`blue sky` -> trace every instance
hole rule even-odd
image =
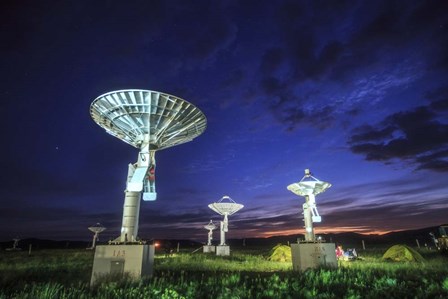
[[[0,51],[2,62],[1,81],[2,133],[5,141],[1,150],[0,239],[7,240],[17,236],[56,239],[90,239],[89,226],[101,221],[108,229],[103,233],[106,239],[118,236],[120,230],[127,165],[137,159],[137,150],[107,134],[89,118],[89,105],[97,96],[109,91],[132,88],[154,90],[176,95],[194,104],[206,114],[208,125],[206,132],[191,142],[157,152],[157,202],[142,202],[140,214],[140,237],[206,239],[205,224],[221,219],[206,206],[226,194],[246,207],[231,217],[229,238],[262,237],[303,232],[301,210],[303,200],[287,190],[286,186],[301,179],[305,168],[310,168],[314,176],[334,185],[315,200],[323,222],[315,226],[317,231],[376,233],[433,226],[448,222],[448,5],[445,1],[130,1],[77,1],[4,1],[1,5]]]

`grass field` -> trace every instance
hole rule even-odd
[[[448,259],[437,252],[420,251],[427,261],[422,264],[385,262],[380,259],[384,250],[360,251],[363,260],[351,262],[341,262],[338,269],[331,270],[325,269],[311,270],[301,273],[292,271],[291,262],[275,262],[267,260],[269,249],[246,248],[233,250],[231,257],[219,257],[197,253],[184,252],[167,257],[163,254],[156,254],[154,277],[135,281],[124,278],[118,281],[106,280],[93,288],[89,288],[89,283],[94,252],[85,250],[44,250],[36,251],[30,256],[25,252],[0,252],[0,298],[189,298],[382,298],[448,298]]]

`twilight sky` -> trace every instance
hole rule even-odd
[[[286,186],[301,179],[305,168],[310,168],[314,176],[334,185],[315,199],[323,222],[315,225],[316,233],[352,231],[363,233],[376,233],[433,226],[448,222],[448,1],[201,1],[31,1],[9,1],[0,3],[1,111],[2,131],[0,197],[0,240],[31,237],[55,239],[89,240],[92,236],[87,227],[100,222],[109,229],[103,233],[103,240],[118,237],[120,229],[128,163],[137,161],[137,149],[109,135],[92,120],[89,114],[90,103],[99,95],[113,90],[133,88],[154,90],[176,95],[194,104],[205,113],[208,123],[206,132],[191,142],[156,153],[158,201],[141,203],[139,234],[141,238],[176,238],[206,240],[207,232],[203,227],[211,219],[217,222],[222,218],[206,206],[226,194],[246,207],[231,217],[228,238],[257,237],[303,233],[301,211],[304,200],[287,190]]]

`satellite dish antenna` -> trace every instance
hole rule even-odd
[[[14,241],[13,245],[13,249],[16,250],[18,249],[18,244],[20,240],[19,238],[14,238],[13,241]]]
[[[291,184],[286,188],[298,196],[305,196],[305,202],[303,205],[303,210],[305,226],[305,241],[315,242],[315,238],[313,228],[313,222],[321,222],[321,217],[318,213],[315,200],[315,196],[326,191],[327,189],[331,187],[330,183],[318,180],[318,179],[311,175],[310,169],[305,169],[305,175],[299,182]]]
[[[192,104],[178,97],[157,91],[134,89],[128,89],[109,92],[100,96],[93,101],[90,108],[90,114],[94,121],[108,133],[131,145],[139,150],[137,162],[133,164],[129,164],[122,223],[121,236],[114,241],[124,243],[137,240],[140,202],[142,192],[144,201],[155,201],[157,196],[155,185],[155,171],[156,165],[155,152],[160,150],[191,141],[205,131],[207,122],[204,114]]]
[[[209,231],[208,234],[208,239],[207,246],[211,246],[212,244],[213,234],[213,230],[216,229],[216,225],[210,219],[210,221],[206,226],[205,224],[204,228]]]
[[[99,234],[105,230],[107,229],[99,223],[96,224],[96,225],[87,228],[94,233],[93,239],[92,242],[92,246],[89,248],[87,249],[94,249],[96,244],[96,240],[99,240]]]
[[[19,242],[21,239],[17,237],[11,240],[13,240],[13,247],[11,248],[6,248],[7,251],[21,251],[22,249],[18,247]]]
[[[220,227],[221,235],[220,246],[226,246],[225,239],[225,233],[228,232],[228,216],[232,215],[244,207],[244,205],[237,203],[228,196],[223,196],[219,201],[208,205],[208,207],[217,213],[224,216],[224,220],[220,222]]]

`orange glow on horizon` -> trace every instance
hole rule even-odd
[[[313,230],[316,235],[322,234],[335,233],[343,233],[350,232],[367,235],[373,234],[377,235],[381,235],[395,231],[401,231],[399,230],[373,230],[363,227],[339,227],[335,228],[320,228]],[[305,234],[305,229],[292,229],[288,230],[283,230],[263,232],[258,236],[266,238],[274,236],[290,235],[301,234]]]

